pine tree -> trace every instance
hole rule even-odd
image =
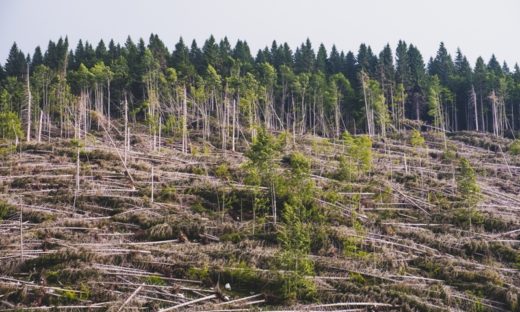
[[[475,171],[467,159],[462,158],[459,163],[457,179],[457,189],[462,199],[462,202],[465,208],[474,208],[478,203],[480,199],[480,188],[477,183]]]
[[[14,42],[11,48],[7,59],[5,65],[5,69],[7,76],[10,76],[20,78],[26,73],[26,59],[23,52],[19,50],[17,44]]]

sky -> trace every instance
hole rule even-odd
[[[388,42],[394,50],[399,39],[418,46],[426,61],[437,52],[440,41],[444,42],[449,52],[454,55],[459,46],[473,65],[479,55],[487,61],[494,53],[501,62],[505,60],[512,68],[520,59],[520,0],[318,0],[148,0],[144,1],[130,0],[0,0],[0,63],[4,64],[11,46],[15,41],[24,53],[32,53],[38,44],[45,50],[49,41],[68,36],[72,49],[80,38],[96,45],[101,38],[107,43],[111,38],[123,44],[129,34],[135,41],[141,37],[147,41],[151,33],[158,34],[171,51],[181,35],[188,44],[195,38],[201,47],[204,41],[212,33],[218,41],[226,35],[233,45],[237,39],[247,40],[255,56],[258,49],[271,45],[272,41],[288,42],[293,49],[309,37],[316,51],[319,44],[323,43],[329,51],[333,43],[341,50],[357,52],[360,43],[367,43],[377,54]]]

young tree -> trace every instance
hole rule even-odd
[[[256,184],[265,186],[269,188],[271,197],[272,215],[274,224],[276,224],[277,220],[276,198],[275,189],[275,177],[276,167],[275,160],[281,147],[272,135],[267,132],[264,128],[260,128],[256,137],[249,149],[245,154],[249,161],[246,166],[250,175],[258,177],[251,179]]]
[[[480,199],[480,189],[477,183],[475,171],[467,159],[461,158],[459,165],[457,179],[457,189],[462,199],[463,205],[467,208],[474,208],[478,203]]]
[[[436,129],[441,131],[445,131],[444,126],[443,120],[444,120],[442,111],[441,94],[441,87],[439,79],[436,75],[432,77],[428,90],[428,114],[433,120],[433,124]]]
[[[23,137],[23,132],[21,122],[19,117],[13,112],[5,111],[0,112],[0,136],[2,139],[15,140],[16,144],[17,145],[21,137]]]

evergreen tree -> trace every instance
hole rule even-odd
[[[356,63],[356,59],[354,55],[350,50],[346,55],[345,60],[343,72],[345,76],[350,82],[352,86],[356,89],[358,89],[359,83],[358,79],[357,78]]]
[[[396,51],[396,78],[397,82],[402,83],[407,90],[409,90],[411,85],[411,77],[410,69],[411,71],[410,64],[408,54],[408,46],[405,41],[400,40],[397,46]]]
[[[445,47],[443,42],[441,42],[435,58],[436,59],[431,59],[429,65],[428,64],[429,74],[432,76],[436,75],[439,79],[441,84],[448,86],[452,77],[454,73],[454,65],[451,57],[448,53]]]
[[[296,73],[308,72],[312,72],[314,70],[315,62],[315,55],[310,40],[307,38],[306,42],[299,47],[296,51],[294,55],[294,69]]]
[[[5,69],[7,76],[22,78],[21,77],[25,74],[27,70],[26,65],[26,59],[22,51],[18,49],[17,43],[13,43],[8,56],[7,60],[5,64]]]
[[[195,40],[193,40],[191,45],[189,54],[190,58],[190,61],[193,65],[199,74],[203,73],[206,69],[207,64],[206,64],[202,50],[199,48]]]
[[[33,70],[38,66],[43,64],[43,55],[39,46],[37,46],[33,54],[31,65],[31,70]]]
[[[343,63],[339,53],[335,45],[333,45],[331,51],[327,64],[327,69],[326,73],[329,75],[335,74],[341,72],[343,72]],[[353,65],[355,63],[355,59],[354,61]]]
[[[168,61],[170,58],[170,54],[166,46],[158,36],[157,34],[151,34],[150,38],[149,39],[149,43],[147,47],[151,52],[154,58],[158,63],[161,69],[164,70],[166,69],[168,65]]]
[[[96,59],[100,61],[102,61],[107,64],[110,62],[108,53],[107,49],[103,40],[100,40],[95,50]]]
[[[324,45],[322,44],[320,44],[317,54],[316,59],[316,69],[317,71],[326,72],[328,68],[327,59],[327,52]]]

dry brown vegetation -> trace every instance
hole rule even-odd
[[[313,273],[301,274],[282,269],[278,264],[281,246],[276,236],[284,221],[275,224],[270,213],[251,212],[252,202],[258,197],[269,197],[265,188],[248,186],[244,172],[246,145],[237,147],[237,152],[223,151],[207,144],[197,143],[197,134],[192,134],[189,154],[180,152],[181,148],[167,139],[153,152],[145,129],[133,129],[126,170],[123,159],[123,137],[109,139],[106,132],[92,132],[84,141],[80,154],[80,188],[76,188],[77,148],[67,140],[53,139],[50,143],[26,144],[3,155],[0,167],[0,310],[74,310],[243,311],[247,310],[322,311],[519,311],[520,270],[520,157],[507,153],[508,140],[475,133],[460,133],[449,136],[446,144],[438,133],[424,133],[425,146],[411,146],[409,132],[374,141],[372,169],[351,179],[338,179],[337,174],[344,148],[341,142],[310,136],[287,139],[281,156],[299,150],[311,163],[311,178],[317,189],[314,199],[323,220],[306,228],[311,231],[309,259]],[[476,172],[481,194],[476,209],[466,209],[456,187],[457,166],[461,157],[467,158]],[[283,159],[278,159],[277,173],[283,177],[289,170]]]

